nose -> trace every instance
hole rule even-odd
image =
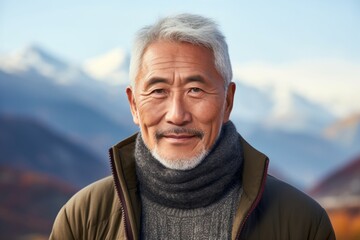
[[[169,100],[168,110],[165,117],[166,122],[174,125],[183,126],[187,124],[191,121],[191,114],[188,109],[187,105],[180,95],[174,94],[178,96],[174,96]]]

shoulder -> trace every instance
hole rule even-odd
[[[120,202],[116,197],[115,189],[113,181],[113,178],[110,176],[93,183],[82,189],[78,192],[68,201],[64,207],[69,215],[70,214],[74,216],[80,215],[88,221],[100,221],[109,216],[112,212],[121,210]]]
[[[334,235],[331,224],[326,212],[318,203],[305,193],[286,183],[269,175],[268,175],[263,195],[254,214],[264,219],[268,227],[275,225],[272,227],[277,227],[281,226],[280,233],[285,234],[284,230],[296,235],[306,234],[313,237],[313,239],[327,239]]]
[[[110,219],[116,219],[121,218],[121,206],[120,202],[116,196],[115,187],[114,188],[113,178],[110,176],[93,183],[77,192],[61,209],[54,223],[52,235],[69,236],[85,236],[89,231],[89,229],[106,229],[106,226]]]
[[[305,193],[296,188],[291,185],[276,178],[270,175],[267,176],[266,184],[263,197],[266,201],[270,202],[274,201],[282,203],[289,203],[285,205],[291,205],[292,208],[296,206],[306,206],[312,209],[322,211],[322,207],[318,203]]]
[[[112,176],[109,176],[94,182],[78,191],[67,203],[66,205],[70,205],[75,204],[79,201],[89,201],[90,197],[93,200],[104,201],[104,199],[99,197],[103,194],[110,194],[114,191],[114,187],[113,180]]]
[[[259,206],[266,208],[273,209],[285,218],[291,218],[293,217],[299,219],[303,218],[307,220],[311,219],[313,220],[320,219],[324,213],[326,214],[324,209],[314,200],[309,196],[303,192],[292,186],[272,176],[268,175],[262,199]]]

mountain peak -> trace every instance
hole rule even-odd
[[[250,123],[259,123],[263,126],[269,129],[282,129],[291,132],[305,132],[310,133],[313,135],[318,133],[334,120],[334,116],[326,109],[315,102],[313,102],[285,84],[283,85],[270,85],[263,88],[238,80],[237,83],[237,91],[235,95],[234,108],[233,107],[232,117]]]
[[[47,50],[40,45],[38,44],[32,44],[20,50],[17,54],[25,59],[30,59],[35,60],[35,59],[42,62],[45,62],[57,68],[62,69],[66,68],[69,66],[64,61],[59,59],[60,58],[55,57],[55,54],[49,53],[51,52]]]
[[[36,73],[54,80],[56,83],[64,85],[68,84],[75,81],[79,81],[79,79],[82,79],[82,72],[78,69],[59,58],[38,44],[32,44],[25,47],[6,56],[2,56],[0,59],[0,70],[10,73],[17,74],[27,74]]]
[[[357,146],[355,145],[360,146],[360,112],[358,112],[350,115],[335,122],[326,128],[323,133],[323,136],[328,139],[331,140],[338,142],[344,146],[350,146],[352,145]],[[359,149],[359,147],[356,148]]]
[[[110,84],[116,85],[128,82],[128,73],[130,58],[126,51],[121,48],[116,48],[111,50],[104,54],[97,57],[92,58],[86,61],[83,66],[83,70],[89,75],[98,80],[106,82]]]

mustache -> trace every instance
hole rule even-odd
[[[174,134],[186,134],[193,135],[201,139],[203,138],[205,133],[203,131],[193,128],[177,127],[175,127],[170,129],[164,130],[160,130],[156,131],[155,136],[156,139],[158,140],[163,137],[167,135]]]

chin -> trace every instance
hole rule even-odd
[[[175,170],[189,170],[194,168],[200,164],[205,158],[208,154],[208,153],[209,152],[204,149],[203,149],[198,153],[194,156],[182,156],[179,154],[180,156],[173,157],[167,156],[165,156],[159,152],[157,148],[154,148],[151,152],[154,158],[160,162],[164,167]]]

